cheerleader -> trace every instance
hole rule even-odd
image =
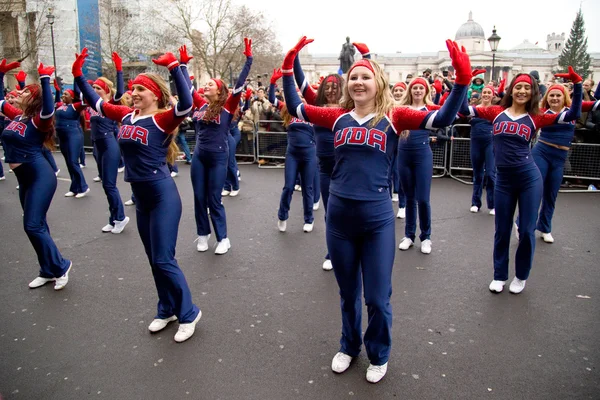
[[[332,361],[332,371],[342,373],[348,368],[353,358],[358,356],[363,339],[361,317],[362,308],[361,295],[364,285],[364,295],[368,313],[368,326],[364,335],[365,345],[370,362],[366,377],[369,382],[376,383],[386,374],[391,345],[392,312],[390,303],[392,270],[395,252],[395,219],[389,189],[389,176],[399,132],[448,125],[455,117],[470,79],[470,65],[468,56],[452,41],[447,41],[453,65],[457,72],[457,83],[446,103],[439,111],[423,111],[405,107],[394,107],[389,85],[383,71],[377,62],[365,59],[355,62],[348,72],[348,84],[345,88],[343,107],[327,108],[304,105],[296,92],[293,76],[294,59],[302,48],[312,41],[304,37],[287,53],[282,66],[284,90],[289,114],[334,131],[335,166],[331,179],[326,225],[326,236],[334,271],[340,290],[342,318],[341,348]]]
[[[250,89],[247,89],[244,98],[243,107],[237,110],[234,117],[231,122],[228,139],[229,151],[229,156],[227,168],[227,174],[225,184],[222,192],[222,196],[236,197],[239,193],[239,171],[235,153],[238,145],[241,140],[241,133],[239,129],[238,124],[244,111],[249,108],[249,104],[252,93]]]
[[[23,212],[23,223],[24,229],[37,255],[40,266],[39,276],[29,283],[29,288],[38,288],[51,281],[55,281],[54,290],[61,290],[67,285],[72,262],[62,256],[51,236],[46,219],[46,215],[57,187],[57,179],[49,163],[42,153],[43,146],[52,147],[54,130],[53,123],[54,108],[50,83],[50,76],[54,71],[53,67],[40,64],[38,68],[41,85],[31,84],[24,87],[15,100],[18,108],[0,100],[0,112],[12,121],[6,126],[2,134],[3,143],[5,147],[5,159],[15,174],[19,184],[19,197]],[[3,82],[5,73],[19,66],[18,62],[7,63],[4,58],[0,63],[0,92],[4,91]]]
[[[399,208],[396,217],[400,219],[404,219],[406,215],[406,196],[402,188],[400,177],[400,164],[396,151],[396,156],[394,162],[394,166],[392,170],[392,180],[393,184],[392,201],[398,203]],[[406,83],[402,82],[396,82],[392,88],[392,93],[395,104],[399,105],[406,91],[407,87]]]

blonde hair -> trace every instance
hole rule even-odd
[[[103,81],[108,87],[110,92],[110,93],[107,94],[110,95],[110,98],[113,99],[115,94],[116,94],[116,90],[114,87],[114,86],[113,82],[104,77],[100,77],[96,79]]]
[[[570,96],[569,92],[566,87],[563,86],[564,89],[562,91],[564,98],[564,102],[563,106],[566,107],[570,107],[572,102]],[[549,109],[550,109],[550,106],[548,102],[548,96],[551,91],[549,87],[542,99],[540,104],[540,108]],[[555,88],[551,90],[556,90]]]
[[[408,85],[401,100],[399,101],[398,105],[403,106],[411,106],[413,102],[412,94],[411,90],[412,86],[412,80]],[[426,105],[435,105],[431,99],[431,95],[432,91],[429,85],[425,86],[426,93],[423,100]],[[421,85],[421,82],[417,83]],[[418,78],[414,78],[413,81],[416,79]],[[419,79],[422,80],[423,78]]]
[[[374,126],[380,122],[391,111],[394,106],[394,100],[389,86],[389,82],[383,70],[376,61],[369,59],[367,60],[373,68],[374,72],[376,86],[375,107],[374,112],[376,115],[369,125]],[[341,100],[341,107],[350,110],[355,108],[354,100],[351,98],[349,93],[348,84],[343,86],[343,97]]]

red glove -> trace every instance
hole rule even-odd
[[[355,42],[351,43],[356,47],[363,57],[369,55],[370,51],[367,45],[363,43]]]
[[[559,73],[554,75],[555,77],[560,78],[561,78],[572,81],[574,83],[581,83],[582,81],[582,77],[577,74],[571,66],[569,66],[568,69],[568,73]]]
[[[21,70],[15,76],[18,82],[25,82],[26,78],[27,78],[27,74],[25,71]]]
[[[78,77],[83,75],[82,68],[88,55],[88,51],[87,48],[83,48],[81,54],[74,54],[76,55],[76,59],[72,66],[72,73],[74,77]]]
[[[191,82],[192,81],[193,82],[195,78],[194,75],[190,75],[189,77]]]
[[[319,86],[323,81],[325,78],[324,76],[320,76],[318,83]]]
[[[446,42],[450,55],[452,62],[452,66],[454,67],[456,76],[455,83],[461,85],[468,85],[471,81],[471,69],[470,60],[468,55],[464,47],[460,48],[457,43],[453,41],[448,39]]]
[[[500,83],[498,88],[497,89],[497,93],[500,94],[504,92],[506,83],[506,78],[504,78]]]
[[[252,43],[252,39],[246,38],[244,38],[244,41],[245,49],[243,53],[247,57],[252,57],[252,51],[251,47]]]
[[[122,60],[120,56],[119,56],[117,52],[113,52],[112,55],[112,59],[114,64],[117,71],[122,71]]]
[[[440,94],[441,96],[442,90],[442,82],[436,79],[432,85],[436,91],[436,93]]]
[[[180,63],[184,64],[188,64],[191,59],[193,59],[193,56],[189,55],[187,51],[187,47],[188,46],[184,45],[179,48],[180,59]]]
[[[60,91],[60,87],[58,82],[55,78],[53,81],[53,85],[56,91]]]
[[[0,73],[5,73],[14,69],[20,67],[20,62],[16,61],[15,62],[7,63],[7,61],[6,59],[2,59],[2,61],[0,63]]]
[[[293,48],[289,50],[285,57],[281,68],[283,75],[293,75],[293,66],[295,58],[302,48],[308,44],[314,41],[314,39],[308,39],[304,35],[299,41]]]
[[[283,75],[281,71],[281,68],[277,69],[274,69],[270,81],[271,84],[276,84],[277,80],[281,78]]]
[[[41,62],[38,67],[38,72],[40,76],[44,76],[45,75],[50,76],[55,70],[53,66],[44,66]]]
[[[251,98],[253,93],[252,90],[253,89],[248,88],[245,93],[244,95],[244,99],[245,101]]]
[[[472,71],[472,77],[475,77],[480,74],[485,74],[483,73],[488,72],[484,69],[476,69]]]
[[[128,88],[131,92],[133,89],[133,80],[128,80]]]
[[[179,66],[179,62],[173,53],[169,52],[167,52],[161,56],[157,59],[152,59],[153,62],[158,65],[164,66],[171,70],[176,67]]]

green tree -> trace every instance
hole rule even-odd
[[[562,51],[558,62],[560,67],[563,71],[567,71],[568,66],[572,66],[578,74],[579,74],[585,79],[588,75],[591,59],[587,51],[587,38],[585,35],[585,29],[583,15],[580,7],[570,32],[570,35]]]

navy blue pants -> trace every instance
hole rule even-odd
[[[494,159],[492,138],[488,138],[482,139],[472,138],[470,145],[470,152],[473,171],[473,184],[472,205],[482,208],[482,203],[481,199],[485,176],[486,196],[487,206],[489,210],[494,209],[494,190],[496,178],[496,171]]]
[[[185,131],[181,130],[180,129],[176,138],[176,142],[184,153],[185,155],[185,159],[187,163],[191,163],[191,159],[192,161],[190,150],[188,144],[186,140]]]
[[[92,154],[96,163],[98,171],[98,177],[101,177],[102,175],[102,166],[100,162],[99,162],[97,145],[95,139],[93,139],[92,142],[93,147],[92,148]]]
[[[55,278],[63,276],[69,267],[70,261],[63,258],[60,252],[52,239],[46,219],[46,215],[57,187],[56,175],[45,157],[38,157],[31,162],[22,164],[13,170],[19,183],[19,198],[24,214],[23,221],[24,229],[37,255],[40,266],[39,276],[46,278]]]
[[[568,151],[555,148],[542,143],[538,142],[532,150],[533,159],[539,170],[543,181],[543,193],[541,207],[537,224],[537,230],[544,233],[551,233],[552,229],[552,218],[554,213],[557,196],[562,182],[564,167],[568,153]]]
[[[114,225],[114,221],[122,221],[125,217],[124,208],[117,185],[118,166],[121,159],[121,153],[116,139],[113,135],[109,134],[103,138],[95,140],[95,146],[97,150],[97,162],[99,166],[99,171],[102,184],[104,190],[109,204],[109,224]]]
[[[315,159],[315,173],[313,183],[313,202],[315,203],[319,202],[321,197],[320,194],[320,180],[316,157]],[[300,172],[298,171],[295,184],[298,185],[302,186],[302,181]]]
[[[427,144],[421,148],[415,149],[408,149],[400,148],[398,151],[400,178],[402,187],[406,196],[406,207],[405,236],[414,241],[416,233],[417,207],[421,233],[419,237],[421,241],[430,239],[431,233],[431,218],[430,195],[433,171],[433,155],[430,146]]]
[[[43,145],[42,149],[42,153],[43,155],[47,160],[51,167],[55,173],[58,171],[58,168],[54,158],[51,151]]]
[[[227,230],[225,209],[221,202],[221,193],[226,179],[228,156],[228,151],[220,152],[212,152],[196,148],[193,154],[191,169],[191,177],[194,194],[194,199],[195,217],[197,229],[197,235],[202,236],[209,235],[211,232],[207,210],[207,206],[210,210],[210,216],[216,236],[218,242],[227,237]]]
[[[71,180],[70,191],[74,193],[84,193],[88,188],[85,178],[79,164],[80,154],[83,147],[83,137],[77,127],[67,127],[56,130],[60,143],[60,150],[64,157]]]
[[[373,365],[384,365],[389,359],[391,344],[392,312],[390,301],[392,290],[391,280],[395,253],[395,218],[391,199],[376,201],[360,201],[341,198],[332,194],[329,198],[326,227],[326,238],[336,279],[340,289],[342,322],[341,351],[355,358],[359,353],[362,342],[362,303],[361,294],[363,290],[368,314],[368,325],[364,335],[364,342],[368,357]]]
[[[325,212],[325,222],[326,220],[327,210],[328,206],[330,182],[333,171],[335,164],[335,156],[318,156],[317,161],[319,180],[320,192]],[[325,259],[330,259],[329,250],[326,255]]]
[[[79,163],[84,166],[86,166],[86,155],[84,147],[84,136],[83,131],[79,125],[79,134],[81,137],[81,141],[82,145],[80,150]]]
[[[228,134],[229,154],[226,179],[224,189],[229,191],[234,190],[239,190],[238,169],[237,161],[235,155],[237,145],[241,138],[241,134],[237,127],[233,130],[238,133],[234,135]]]
[[[394,159],[393,166],[391,173],[392,183],[390,186],[392,188],[392,192],[397,194],[399,199],[398,204],[399,208],[406,208],[406,196],[401,185],[400,172],[399,173],[400,166],[399,159],[397,151],[394,155]]]
[[[288,146],[286,154],[285,165],[285,181],[280,200],[278,215],[279,220],[286,221],[289,217],[289,211],[297,175],[300,174],[301,178],[302,195],[304,212],[304,222],[310,224],[314,222],[313,212],[314,196],[314,190],[313,186],[316,173],[316,151],[314,146],[308,147],[296,147]]]
[[[175,183],[171,177],[154,181],[131,183],[132,190],[137,199],[136,206],[136,213],[138,230],[151,267],[159,299],[158,304],[156,318],[163,319],[176,315],[180,323],[190,323],[195,319],[199,311],[198,307],[193,303],[191,293],[184,275],[179,267],[175,257],[176,244],[179,224],[182,212],[182,203]]]
[[[519,217],[518,230],[520,238],[516,254],[515,263],[516,275],[518,279],[524,280],[528,278],[532,265],[535,248],[535,235],[536,221],[542,196],[543,184],[540,172],[536,164],[532,162],[525,165],[516,167],[498,167],[495,192],[495,204],[496,208],[494,246],[494,280],[508,281],[509,249],[514,216],[517,203],[519,210]]]

